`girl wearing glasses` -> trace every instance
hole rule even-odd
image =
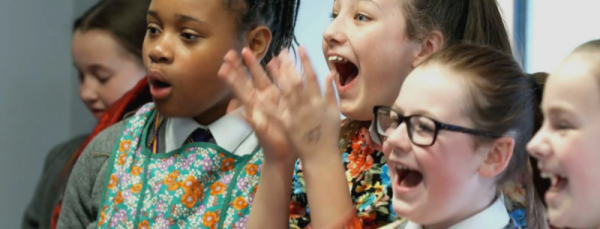
[[[594,40],[580,46],[562,63],[556,71],[549,76],[543,98],[542,108],[545,118],[543,125],[528,145],[529,153],[540,161],[538,165],[544,177],[552,181],[551,187],[545,194],[545,200],[547,204],[549,220],[555,226],[562,228],[566,227],[577,228],[600,228],[600,199],[598,195],[600,188],[600,160],[598,135],[600,137],[600,95],[599,91],[600,75],[600,40]]]
[[[459,44],[438,52],[419,66],[407,77],[393,106],[378,106],[374,108],[376,132],[383,141],[383,149],[389,169],[383,179],[391,180],[393,211],[404,219],[387,226],[387,228],[418,229],[429,228],[476,229],[507,229],[524,228],[511,219],[504,201],[503,190],[510,190],[513,183],[524,183],[528,189],[522,195],[527,197],[527,228],[546,228],[541,202],[534,196],[535,192],[528,172],[529,166],[525,144],[532,135],[535,106],[535,94],[531,81],[511,56],[491,48],[475,45]],[[325,157],[316,155],[330,152],[334,145],[324,139],[336,134],[336,126],[339,122],[331,75],[327,81],[325,100],[321,99],[319,88],[305,53],[300,49],[301,58],[306,74],[305,84],[284,57],[279,72],[290,73],[283,77],[273,73],[282,93],[281,101],[272,99],[264,88],[268,81],[254,76],[255,96],[243,97],[247,110],[247,119],[256,131],[262,146],[266,149],[277,147],[273,132],[281,131],[303,162]],[[329,220],[328,224],[320,224],[325,228],[362,228],[350,213],[347,219],[331,218],[331,212],[340,212],[353,206],[350,202],[329,192],[330,184],[322,182],[324,178],[307,183],[308,188],[315,191],[310,194],[311,215],[322,221]],[[271,195],[267,196],[258,191],[247,228],[264,228],[269,225],[263,220],[268,212],[284,212],[286,204],[273,201],[286,199]],[[287,183],[286,177],[264,169],[261,176]],[[248,83],[231,83],[239,95],[248,95]],[[274,150],[265,150],[265,160],[276,160],[286,156]],[[305,172],[329,176],[307,168]],[[261,180],[261,187],[275,185]],[[383,188],[377,182],[374,188]],[[311,153],[307,148],[315,149]]]
[[[510,218],[503,202],[502,190],[508,181],[518,180],[531,185],[531,177],[519,177],[527,171],[529,165],[525,145],[533,132],[534,102],[534,92],[530,81],[512,58],[489,48],[470,45],[457,45],[434,55],[409,75],[394,105],[390,107],[374,107],[377,134],[384,140],[383,149],[386,156],[394,193],[393,204],[396,213],[406,217],[406,221],[397,223],[399,228],[511,228],[519,228]],[[529,228],[544,228],[544,218],[528,215]],[[533,186],[529,185],[529,199],[535,201]],[[534,210],[543,211],[532,201],[527,208]]]

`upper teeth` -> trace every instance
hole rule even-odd
[[[551,173],[546,172],[542,172],[540,175],[541,177],[546,179],[550,179],[551,183],[551,186],[556,186],[559,180],[559,176]]]
[[[339,56],[335,56],[336,55],[332,56],[329,56],[328,59],[330,62],[335,62],[344,63],[348,62],[347,60]]]
[[[402,165],[396,165],[396,168],[397,170],[402,169],[410,170],[411,169],[407,167]]]

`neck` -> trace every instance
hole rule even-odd
[[[479,198],[480,201],[469,201],[464,205],[462,209],[458,211],[453,215],[441,222],[435,224],[427,225],[423,225],[423,229],[445,229],[450,227],[456,224],[483,211],[492,205],[496,199],[496,195],[495,192],[490,195],[484,195]]]
[[[230,101],[226,100],[225,102],[221,102],[212,107],[200,114],[194,117],[194,120],[201,125],[207,126],[208,125],[214,122],[219,119],[225,115],[226,115],[228,106]]]

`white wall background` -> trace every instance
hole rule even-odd
[[[74,111],[73,98],[77,98],[76,80],[70,55],[71,25],[76,12],[90,5],[91,0],[0,0],[0,116],[2,120],[0,124],[0,181],[0,216],[1,228],[19,228],[24,209],[32,197],[36,182],[40,175],[44,158],[50,148],[58,143],[67,139],[73,134],[72,127],[81,123],[72,122],[74,114],[87,114]]]
[[[528,12],[527,41],[526,71],[532,73],[542,71],[547,72],[551,72],[555,70],[565,57],[579,45],[593,39],[600,39],[600,28],[598,24],[600,21],[600,1],[594,0],[529,0]]]

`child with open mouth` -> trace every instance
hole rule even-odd
[[[554,73],[550,74],[543,97],[542,108],[545,119],[542,127],[528,145],[529,153],[539,160],[538,166],[542,173],[542,177],[551,179],[551,187],[545,194],[545,200],[547,204],[549,220],[553,226],[575,228],[600,228],[600,220],[598,213],[600,209],[600,198],[597,197],[600,190],[600,172],[599,168],[600,156],[597,151],[600,147],[600,142],[597,138],[600,134],[600,96],[599,91],[600,67],[600,40],[594,40],[580,46],[569,56],[565,60]]]
[[[532,134],[534,122],[535,96],[531,80],[520,68],[513,58],[486,47],[470,45],[458,45],[433,55],[408,76],[394,105],[374,107],[375,121],[374,126],[383,142],[383,151],[386,156],[393,189],[393,208],[396,213],[406,218],[388,227],[405,229],[436,228],[467,229],[474,228],[504,229],[525,228],[511,219],[504,203],[503,191],[511,180],[526,184],[528,199],[526,217],[529,223],[527,228],[546,228],[545,218],[541,212],[543,208],[535,193],[528,169],[529,165],[525,145]]]

